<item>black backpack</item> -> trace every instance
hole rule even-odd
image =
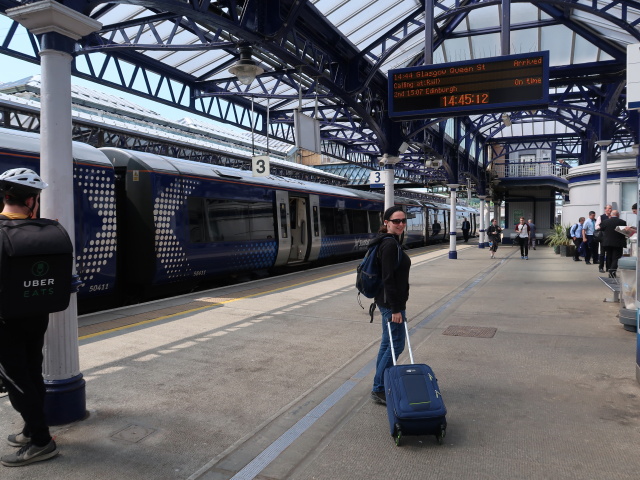
[[[567,239],[572,239],[571,231],[575,225],[566,228],[566,235]]]
[[[356,270],[356,288],[358,291],[357,299],[360,306],[364,309],[360,300],[361,294],[368,298],[374,298],[382,286],[381,266],[379,260],[379,246],[387,239],[393,239],[397,246],[398,250],[398,256],[396,266],[397,269],[402,259],[402,246],[390,235],[385,237],[382,241],[368,248],[367,253],[358,266]],[[371,318],[370,323],[372,322],[376,304],[373,302],[369,308],[369,313]]]
[[[73,259],[73,245],[66,230],[56,221],[47,219],[30,219],[12,220],[0,215],[0,320],[13,320],[65,310],[70,302]]]

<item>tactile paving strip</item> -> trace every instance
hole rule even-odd
[[[497,328],[489,327],[461,326],[452,325],[452,326],[447,327],[443,333],[443,335],[456,336],[472,337],[483,338],[493,338],[496,332],[497,332]]]

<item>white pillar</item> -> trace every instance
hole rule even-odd
[[[74,217],[71,94],[71,53],[77,40],[101,28],[100,23],[52,0],[44,0],[7,10],[7,15],[20,23],[33,33],[41,36],[41,99],[40,174],[50,187],[42,192],[41,217],[56,219],[63,225],[74,243]],[[84,418],[86,410],[85,383],[79,368],[78,329],[76,295],[72,294],[70,306],[66,311],[50,315],[49,326],[45,338],[43,373],[47,390],[45,401],[45,411],[48,424],[55,425],[69,423]]]
[[[386,164],[385,167],[386,180],[385,181],[385,210],[395,205],[394,192],[394,168],[393,164]]]
[[[479,248],[485,248],[485,241],[487,224],[485,222],[484,209],[485,211],[485,202],[486,196],[481,195],[477,197],[480,199],[480,223],[479,236],[479,240],[478,244]]]
[[[491,214],[490,207],[490,202],[488,199],[485,204],[485,225],[487,229],[490,224],[490,218]],[[488,249],[488,239],[486,235],[485,236],[485,245]]]
[[[450,242],[449,259],[457,259],[456,240],[457,240],[456,223],[456,195],[457,187],[459,187],[459,184],[449,184],[447,185],[450,189],[450,206],[450,217],[449,228]]]
[[[41,134],[40,138],[41,160],[40,172],[43,179],[49,184],[49,188],[42,192],[41,217],[57,219],[69,233],[75,248],[75,238],[74,217],[71,107],[71,55],[54,49],[40,51],[41,61]],[[79,364],[77,305],[75,292],[72,296],[69,308],[65,311],[51,314],[49,326],[45,339],[43,376],[47,382],[71,379],[81,377]]]
[[[386,153],[384,153],[382,157],[378,157],[379,164],[385,168],[385,210],[395,205],[394,192],[394,165],[400,161],[400,158],[396,156],[392,156]]]
[[[600,170],[600,210],[598,215],[602,215],[607,204],[607,155],[608,153],[606,148],[613,142],[610,140],[602,140],[595,143],[600,146],[600,163],[601,161]]]

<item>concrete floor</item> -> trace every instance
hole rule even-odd
[[[437,374],[448,411],[448,430],[443,446],[432,437],[405,437],[402,447],[396,447],[389,433],[386,409],[368,400],[381,329],[379,314],[373,324],[355,300],[355,261],[80,319],[80,355],[90,415],[85,421],[53,429],[62,454],[56,459],[24,467],[0,469],[1,479],[231,479],[352,480],[378,478],[411,479],[640,479],[640,388],[635,379],[636,334],[624,330],[616,317],[620,305],[601,301],[612,295],[599,280],[597,267],[559,257],[546,247],[538,247],[525,262],[515,247],[502,246],[492,261],[487,250],[468,244],[459,247],[457,260],[448,260],[447,251],[412,251],[411,292],[408,311],[415,362],[431,364]],[[6,398],[0,398],[0,434],[17,432],[22,424]],[[449,326],[494,328],[492,338],[443,335]],[[7,445],[0,450],[4,454],[13,450]]]

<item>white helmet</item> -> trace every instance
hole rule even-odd
[[[26,194],[31,194],[36,193],[48,187],[48,184],[43,181],[37,173],[30,169],[24,168],[16,168],[4,172],[0,176],[0,189],[7,193]]]

